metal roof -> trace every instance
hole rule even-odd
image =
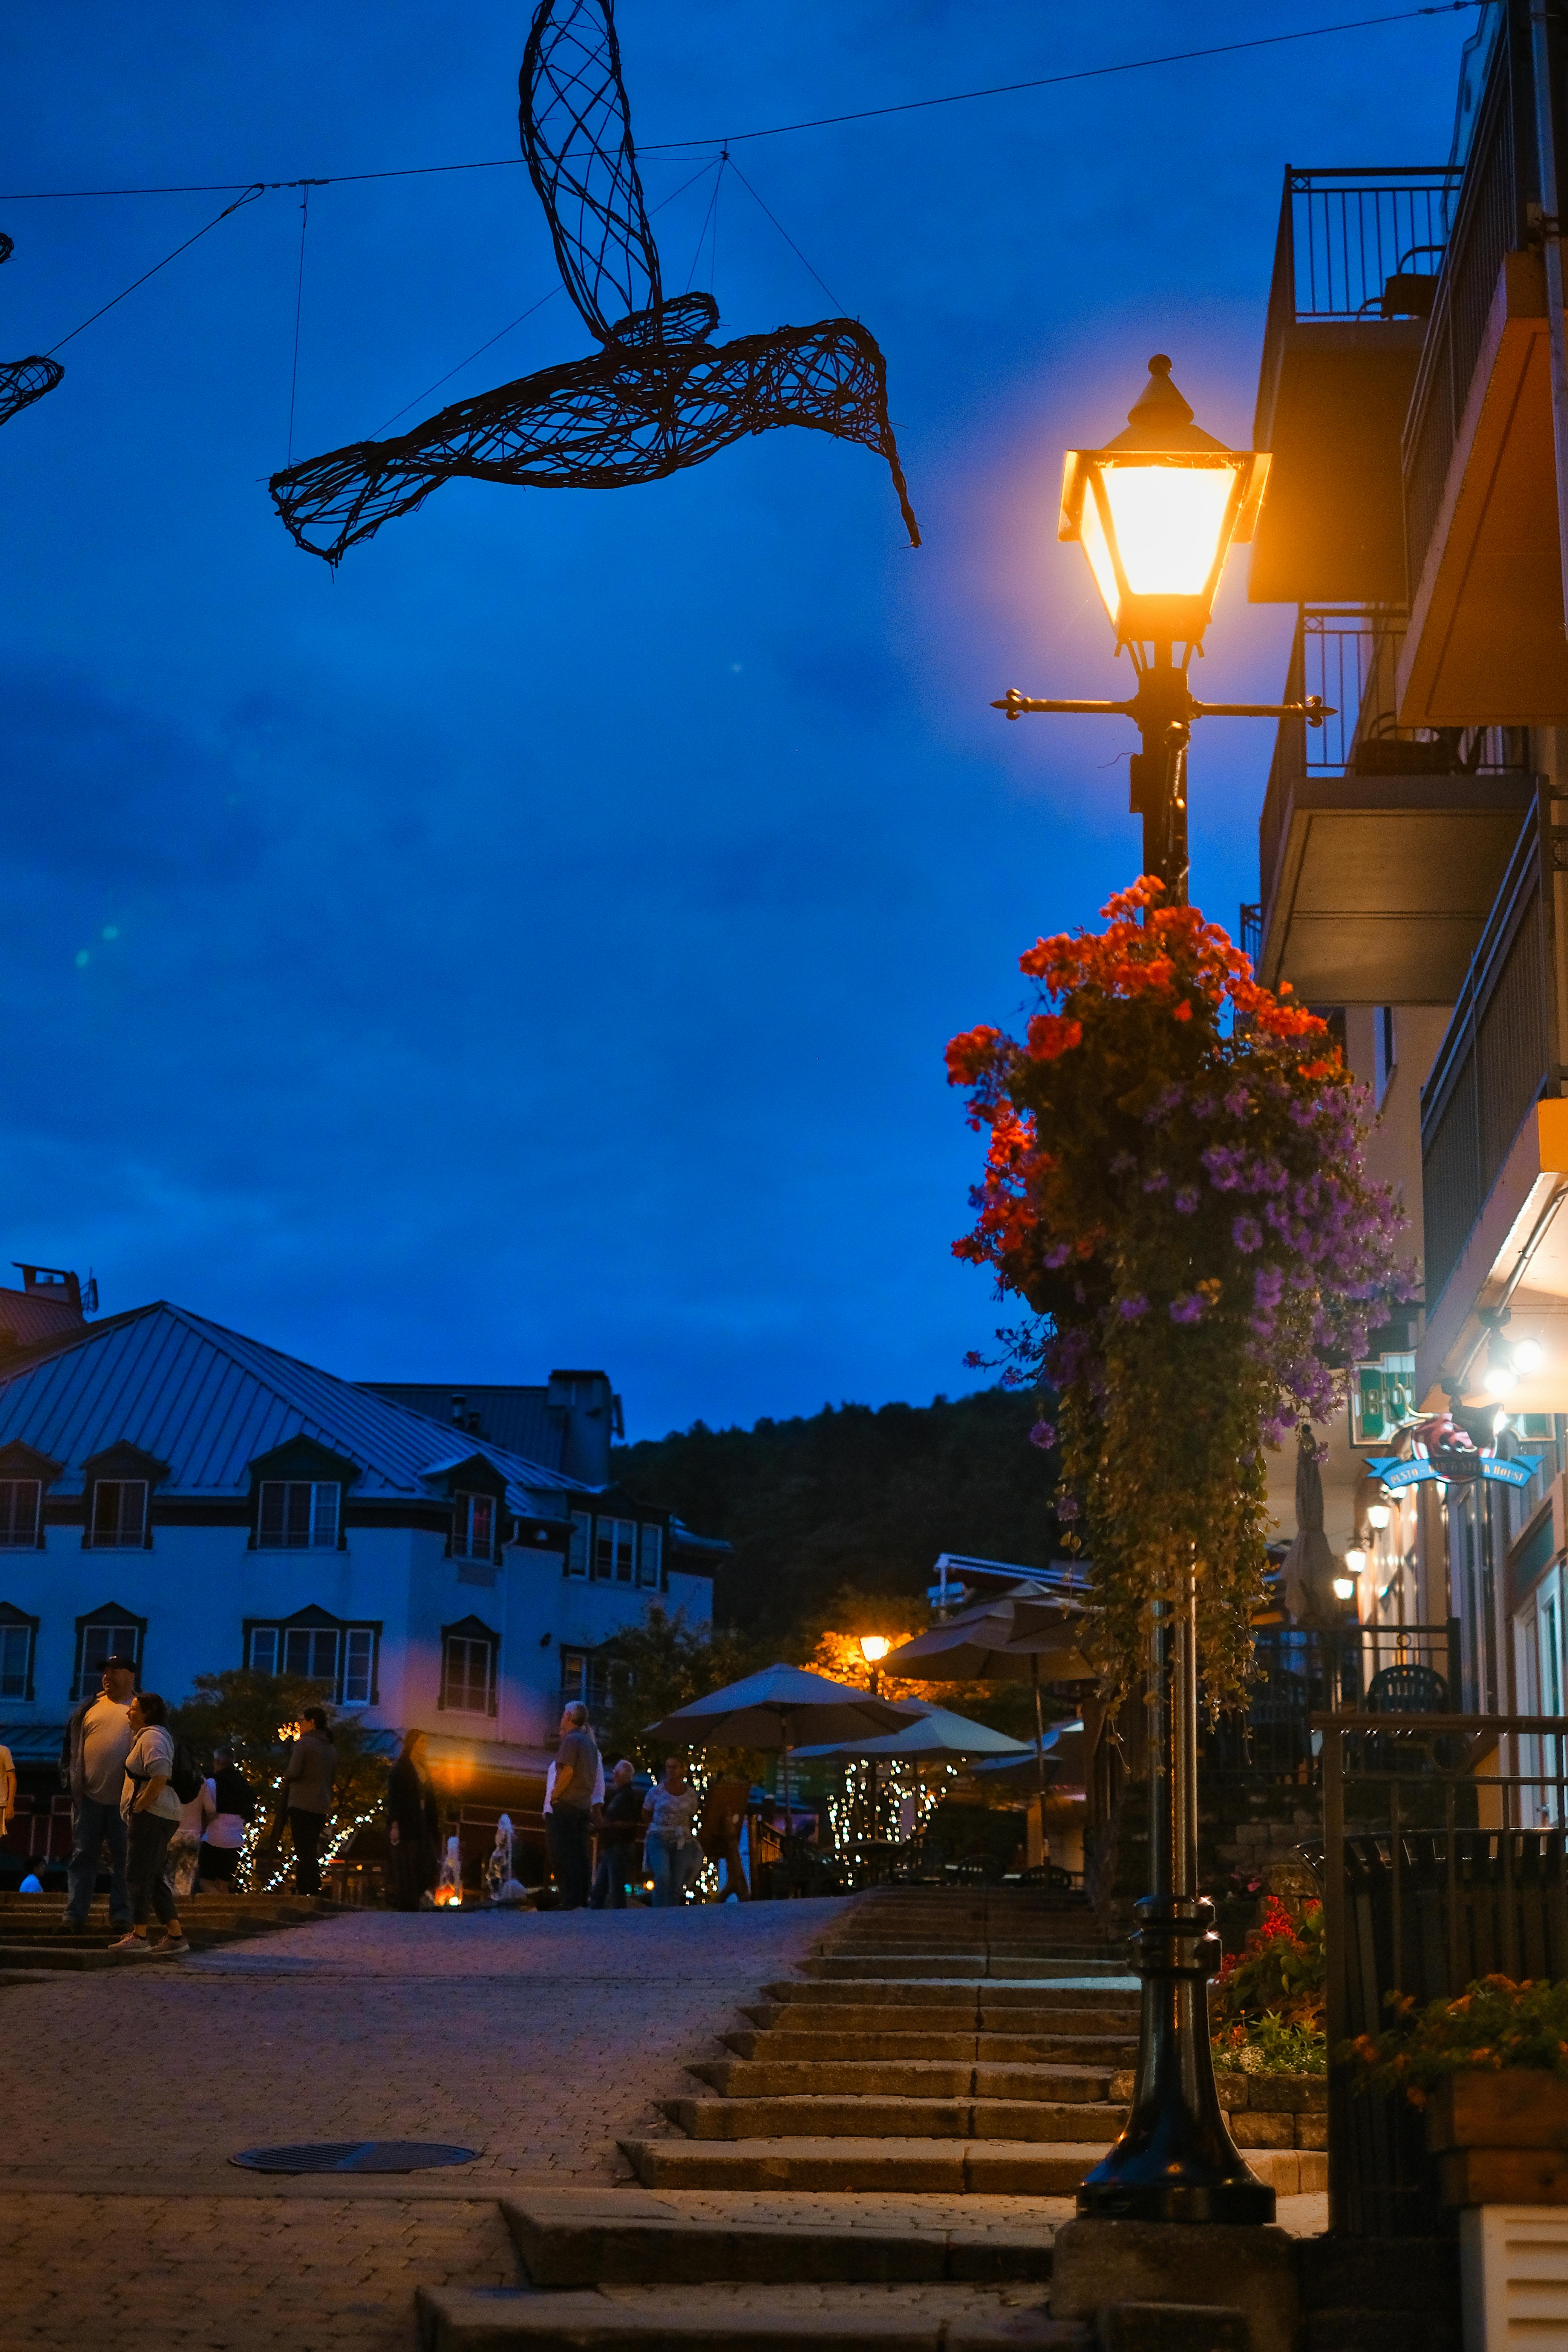
[[[560,1469],[568,1416],[564,1407],[550,1404],[547,1386],[462,1386],[458,1384],[374,1382],[360,1383],[369,1391],[426,1415],[461,1434],[461,1425],[453,1422],[452,1406],[460,1396],[468,1412],[478,1414],[486,1437],[521,1458]]]
[[[308,1437],[360,1465],[356,1498],[429,1497],[425,1481],[452,1453],[455,1432],[414,1411],[166,1302],[158,1302],[32,1349],[26,1366],[0,1376],[0,1444],[21,1441],[66,1465],[54,1492],[80,1491],[83,1463],[124,1441],[171,1465],[163,1495],[243,1496],[249,1493],[251,1461],[299,1435]],[[549,1517],[552,1498],[591,1491],[557,1470],[464,1433],[464,1454],[482,1454],[508,1481],[508,1506],[521,1513]]]

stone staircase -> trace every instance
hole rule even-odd
[[[0,1894],[0,1983],[33,1980],[44,1973],[79,1972],[143,1963],[126,1960],[110,1948],[123,1931],[110,1925],[107,1896],[95,1897],[80,1934],[63,1931],[63,1905],[58,1896]],[[336,1907],[284,1894],[237,1895],[211,1893],[184,1901],[180,1918],[192,1949],[205,1950],[240,1938],[303,1925],[332,1913]]]
[[[1108,1949],[1090,1914],[1031,1890],[889,1890],[862,1898],[842,1930],[789,1981],[772,1985],[723,2040],[731,2057],[694,2060],[689,2070],[706,2092],[667,2103],[670,2134],[622,2142],[637,2179],[647,2189],[792,2189],[1068,2195],[1121,2129],[1126,2108],[1111,2098],[1111,2077],[1135,2055],[1137,1992],[1120,1955]]]
[[[1057,2246],[1067,2200],[1119,2129],[1125,2110],[1110,2093],[1136,2051],[1137,1987],[1087,1912],[1023,1889],[910,1890],[863,1895],[790,1980],[770,1985],[689,2069],[701,2090],[668,2103],[665,2131],[622,2142],[637,2185],[517,2191],[501,2205],[520,2264],[515,2288],[422,2290],[417,2302],[424,2352],[1459,2352],[1452,2251],[1415,2242],[1373,2246],[1213,2226],[1183,2233],[1181,2291],[1158,2293],[1161,2263],[1139,2253],[1140,2223],[1087,2223]],[[1249,2147],[1249,2162],[1284,2195],[1324,2184],[1321,2152]]]

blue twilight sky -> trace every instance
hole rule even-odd
[[[533,1381],[553,1363],[605,1365],[626,1394],[631,1434],[968,1388],[962,1357],[998,1319],[984,1277],[951,1259],[978,1149],[942,1079],[949,1034],[1019,1005],[1016,954],[1040,931],[1087,919],[1139,863],[1120,721],[1002,721],[994,693],[1123,691],[1081,554],[1053,541],[1061,447],[1115,432],[1157,348],[1211,431],[1247,442],[1283,164],[1443,160],[1467,14],[737,146],[741,166],[829,288],[831,302],[731,174],[697,268],[732,334],[850,311],[879,335],[924,548],[909,551],[881,462],[801,430],[760,437],[667,483],[603,496],[450,485],[330,572],[288,540],[264,489],[287,450],[300,216],[297,192],[252,204],[67,348],[65,384],[0,436],[0,1255],[98,1269],[106,1311],[165,1295],[353,1377]],[[323,175],[516,153],[516,79],[529,15],[515,0],[270,0],[260,8],[13,0],[0,25],[7,190]],[[636,134],[645,146],[1324,22],[1359,12],[1320,0],[1085,9],[1014,0],[624,0],[618,19]],[[361,438],[558,281],[541,210],[521,167],[320,189],[312,196],[300,326],[295,456]],[[43,350],[219,209],[220,195],[0,204],[17,250],[0,278],[0,354]],[[1256,890],[1256,821],[1272,740],[1268,724],[1215,722],[1194,743],[1194,898],[1224,921]],[[1221,599],[1203,686],[1215,698],[1279,694],[1290,614],[1246,604],[1240,568]],[[561,293],[410,415],[590,348]],[[713,174],[657,213],[668,286],[687,280]],[[702,161],[647,157],[651,207]]]

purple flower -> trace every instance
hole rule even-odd
[[[1235,1244],[1240,1251],[1250,1254],[1261,1248],[1263,1237],[1262,1231],[1257,1220],[1249,1215],[1240,1215],[1233,1221],[1232,1235]]]
[[[1201,1162],[1215,1189],[1222,1191],[1237,1189],[1243,1181],[1243,1157],[1232,1148],[1217,1145],[1205,1150],[1201,1156]]]
[[[1168,1311],[1172,1321],[1179,1325],[1193,1325],[1201,1320],[1205,1311],[1205,1303],[1202,1297],[1194,1293],[1183,1296],[1173,1301]]]
[[[1058,1270],[1066,1265],[1071,1255],[1070,1245],[1065,1243],[1056,1243],[1047,1247],[1043,1254],[1043,1262],[1047,1268]]]
[[[1168,1188],[1169,1181],[1168,1175],[1162,1170],[1154,1169],[1144,1178],[1142,1188],[1145,1194],[1154,1194],[1163,1192]]]
[[[1238,1084],[1231,1088],[1224,1097],[1224,1108],[1234,1118],[1242,1118],[1250,1108],[1250,1098],[1246,1087]]]
[[[1121,1299],[1118,1304],[1118,1314],[1124,1320],[1130,1322],[1139,1320],[1148,1313],[1150,1302],[1144,1294],[1133,1294]]]
[[[1199,1195],[1196,1190],[1191,1187],[1183,1187],[1173,1195],[1173,1204],[1177,1213],[1186,1217],[1195,1213],[1199,1204]]]
[[[1078,1518],[1079,1515],[1079,1506],[1076,1498],[1068,1495],[1061,1495],[1056,1499],[1055,1511],[1058,1521],[1069,1522]]]
[[[1042,1450],[1048,1451],[1056,1445],[1058,1433],[1054,1426],[1043,1420],[1039,1420],[1029,1430],[1029,1443]]]
[[[1255,1276],[1254,1294],[1255,1303],[1259,1309],[1269,1314],[1278,1307],[1282,1298],[1285,1286],[1283,1272],[1277,1265],[1266,1265],[1259,1267]]]

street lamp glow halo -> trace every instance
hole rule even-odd
[[[1252,537],[1268,472],[1268,453],[1233,450],[1192,423],[1193,411],[1170,379],[1170,359],[1158,353],[1150,362],[1150,381],[1131,411],[1127,430],[1102,449],[1067,452],[1058,539],[1081,543],[1120,643],[1200,644],[1229,548]]]
[[[878,1634],[864,1634],[858,1638],[863,1660],[868,1664],[875,1665],[886,1657],[892,1645],[890,1638]]]

